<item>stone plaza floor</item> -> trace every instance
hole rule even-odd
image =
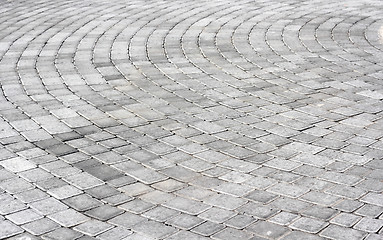
[[[35,0],[0,0],[0,239],[33,240],[37,239],[164,240],[263,240],[267,239],[298,240],[332,239],[337,240],[383,240],[383,0],[189,0],[162,0],[156,1],[134,0]]]

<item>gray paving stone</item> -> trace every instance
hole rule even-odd
[[[132,212],[136,214],[140,214],[149,210],[155,207],[155,205],[151,203],[143,201],[139,199],[135,199],[133,200],[128,202],[121,205],[119,205],[119,208]]]
[[[126,212],[113,218],[108,221],[109,223],[126,228],[131,229],[132,226],[146,220],[147,219],[143,217],[132,213]]]
[[[30,233],[34,235],[41,235],[54,230],[60,227],[60,225],[51,220],[47,218],[41,218],[41,219],[22,225],[22,229],[23,228]]]
[[[102,205],[102,203],[98,200],[86,194],[82,194],[63,200],[62,202],[74,209],[78,211],[85,211],[96,207]]]
[[[225,225],[236,229],[243,229],[251,224],[256,221],[256,219],[250,216],[242,214],[239,214],[235,216],[224,222]]]
[[[260,221],[253,224],[245,229],[256,234],[263,237],[268,238],[276,239],[279,238],[289,232],[288,228],[272,223],[264,221]]]
[[[37,220],[43,218],[43,215],[42,215],[31,209],[28,209],[21,211],[10,214],[6,216],[7,219],[18,225],[20,225]]]
[[[330,220],[330,223],[336,224],[345,227],[351,227],[361,219],[361,217],[353,214],[345,213],[341,213],[335,217],[334,218]]]
[[[180,212],[167,208],[160,206],[158,206],[142,214],[142,216],[143,216],[149,219],[160,222],[164,222],[174,217],[180,213]]]
[[[368,234],[357,230],[356,230],[335,225],[330,225],[319,234],[320,236],[332,239],[346,240],[347,239],[351,240],[352,239],[362,239]]]
[[[317,235],[306,233],[304,232],[294,231],[290,233],[282,238],[280,239],[285,240],[291,240],[300,239],[315,240],[319,240],[324,239]]]
[[[204,222],[204,220],[192,215],[182,213],[178,215],[174,217],[173,217],[165,222],[165,223],[170,225],[181,229],[188,230],[195,227],[200,224]]]
[[[48,215],[48,218],[58,223],[62,226],[67,227],[69,228],[82,223],[89,220],[89,218],[82,214],[72,209],[68,209],[63,211],[58,212]]]
[[[43,215],[46,215],[54,213],[65,210],[68,208],[67,206],[58,200],[54,198],[51,197],[49,198],[44,199],[31,203],[30,206],[39,213]]]
[[[248,203],[238,209],[237,210],[241,213],[252,216],[259,219],[265,220],[269,218],[279,212],[279,210],[271,207],[272,206],[267,205],[263,205],[259,203],[255,203],[251,202],[249,203]]]
[[[16,225],[10,222],[5,220],[6,221],[0,221],[1,230],[0,231],[0,237],[3,239],[5,239],[23,232],[24,230]]]
[[[269,219],[270,222],[286,226],[287,225],[288,225],[292,222],[298,218],[299,218],[299,215],[287,212],[282,211]]]
[[[132,234],[133,232],[125,228],[120,227],[116,227],[103,233],[99,235],[98,236],[99,239],[106,239],[104,240],[111,239],[123,239],[128,236]]]
[[[293,223],[289,225],[290,228],[301,231],[315,234],[316,233],[317,233],[328,225],[326,222],[310,218],[309,218],[304,217],[300,218]]]
[[[383,220],[379,219],[375,219],[364,217],[366,218],[362,218],[354,227],[354,229],[360,230],[364,232],[367,232],[376,233],[382,228],[383,224]]]
[[[191,230],[193,232],[207,237],[212,235],[225,228],[225,225],[215,223],[207,221],[203,223],[196,227]]]
[[[377,217],[383,212],[383,208],[379,206],[368,204],[364,204],[362,207],[355,211],[356,214],[363,216],[372,217],[370,218],[375,218]]]
[[[205,211],[210,208],[210,206],[206,204],[196,201],[184,198],[178,197],[176,198],[171,200],[163,204],[165,206],[172,209],[183,212],[184,213],[194,215],[199,214]]]
[[[82,233],[72,230],[68,228],[59,228],[57,229],[44,235],[40,238],[44,239],[48,239],[67,240],[77,239],[83,235]]]
[[[230,228],[225,228],[225,229],[217,233],[212,236],[213,239],[220,239],[224,240],[235,239],[250,239],[253,235],[250,233],[245,231],[241,231],[236,229]]]
[[[73,228],[75,230],[83,233],[90,236],[95,236],[100,234],[113,228],[113,226],[107,223],[96,220],[90,220],[88,221],[83,223]]]
[[[209,239],[209,238],[189,232],[185,231],[180,231],[175,234],[169,237],[165,238],[167,240],[185,239],[189,239],[202,240],[206,239],[205,240]]]
[[[139,224],[132,226],[132,229],[137,232],[147,235],[156,239],[163,238],[164,238],[176,232],[176,229],[172,227],[166,225],[162,223],[160,223],[150,220],[139,223]]]

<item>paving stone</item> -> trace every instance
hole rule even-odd
[[[319,234],[320,236],[332,239],[346,240],[359,239],[363,239],[367,234],[363,232],[356,230],[339,226],[335,225],[330,225]]]
[[[140,223],[147,220],[143,217],[139,215],[134,214],[129,212],[126,212],[113,218],[108,221],[108,223],[109,223],[126,228],[131,229],[132,226]]]
[[[14,199],[11,195],[7,194],[1,194],[0,197],[1,202],[0,203],[0,212],[2,215],[6,215],[12,213],[17,212],[19,211],[27,208],[27,205],[25,204],[21,201],[17,199]]]
[[[165,206],[172,209],[185,213],[194,215],[199,214],[205,211],[210,208],[210,206],[206,204],[192,200],[179,197],[177,197],[163,204]]]
[[[165,222],[165,223],[170,225],[181,229],[188,230],[204,222],[204,220],[192,215],[182,213],[180,214],[175,216]]]
[[[97,236],[100,239],[106,239],[104,240],[111,239],[123,239],[128,236],[132,234],[133,232],[125,228],[120,227],[116,227],[103,233]]]
[[[17,158],[13,158],[6,160],[1,161],[0,164],[2,166],[7,170],[14,173],[20,172],[35,168],[36,166],[35,164],[28,160],[20,157],[15,157]]]
[[[277,195],[260,190],[256,190],[244,196],[246,198],[253,201],[260,202],[266,204],[271,201],[278,197],[278,195]]]
[[[137,232],[147,235],[156,239],[163,238],[172,234],[176,232],[176,229],[172,227],[166,225],[162,223],[160,223],[150,220],[146,221],[145,221],[133,226],[132,229]]]
[[[225,228],[225,225],[215,223],[207,221],[199,225],[191,230],[193,232],[207,237],[212,235],[221,230]]]
[[[179,214],[179,212],[171,209],[160,206],[158,206],[142,214],[142,216],[143,216],[149,219],[160,222],[164,222],[173,217]]]
[[[322,193],[323,192],[317,192],[311,191],[299,198],[301,199],[312,203],[321,205],[326,206],[331,206],[340,201],[341,199],[341,198],[334,196]]]
[[[368,194],[364,196],[361,200],[363,202],[370,203],[368,204],[376,205],[382,207],[383,207],[383,203],[382,202],[383,198],[383,194],[375,193],[368,193]]]
[[[249,186],[243,185],[235,183],[230,183],[224,183],[216,187],[213,187],[213,191],[214,190],[218,192],[229,194],[231,195],[240,197],[248,193],[254,189]]]
[[[247,201],[241,198],[234,197],[226,194],[218,194],[207,198],[203,201],[207,204],[225,209],[230,210],[234,210],[243,205],[247,202]]]
[[[144,235],[140,233],[134,233],[124,238],[124,240],[154,240],[156,239],[146,235]]]
[[[85,190],[85,192],[94,197],[98,199],[101,199],[120,194],[120,191],[119,191],[112,187],[108,185],[105,184],[103,185],[98,186]]]
[[[300,196],[304,194],[309,191],[309,189],[304,187],[302,187],[290,184],[283,183],[279,183],[269,188],[268,189],[267,191],[285,196],[291,197],[295,198]]]
[[[250,239],[253,235],[250,233],[245,231],[241,231],[236,229],[230,228],[225,228],[225,229],[217,233],[212,236],[213,239],[220,239],[224,240],[233,239]]]
[[[252,216],[259,219],[263,219],[264,220],[269,218],[279,212],[279,210],[267,205],[263,205],[259,203],[255,203],[252,202],[248,203],[238,209],[237,210],[241,213]]]
[[[78,189],[74,187],[69,185],[67,185],[57,188],[53,188],[47,191],[50,195],[58,199],[63,199],[71,197],[83,193],[83,192]]]
[[[260,221],[253,224],[245,229],[256,234],[263,237],[275,239],[279,238],[289,232],[288,228],[272,223],[267,222],[263,221]]]
[[[357,199],[364,195],[367,192],[365,191],[357,188],[351,187],[338,185],[325,191],[327,193],[342,197],[344,197],[350,199]]]
[[[169,237],[165,238],[167,240],[186,239],[205,240],[209,239],[209,238],[189,232],[185,231],[180,231],[175,234]]]
[[[355,213],[359,215],[364,216],[375,218],[379,216],[383,211],[383,208],[379,206],[368,204],[364,204],[362,207],[355,211]]]
[[[379,219],[375,219],[364,217],[366,218],[362,218],[354,227],[354,229],[360,230],[366,232],[376,233],[382,228],[383,224],[383,220]]]
[[[335,217],[334,218],[330,220],[330,223],[336,224],[345,227],[351,227],[361,219],[361,217],[353,214],[347,213],[341,213]]]
[[[121,208],[127,211],[128,211],[132,212],[136,214],[140,214],[149,210],[155,207],[156,206],[152,204],[141,200],[139,199],[135,199],[131,201],[130,201],[119,206],[119,208]]]
[[[85,211],[101,205],[102,205],[102,203],[94,198],[86,194],[83,194],[79,195],[63,200],[63,204],[64,203],[72,208],[73,208],[78,211]]]
[[[65,180],[82,190],[83,190],[98,186],[103,184],[103,182],[89,174],[85,173],[79,173],[81,174],[72,175],[65,178]]]
[[[287,225],[288,225],[292,222],[298,218],[299,218],[299,215],[287,212],[282,211],[269,219],[270,222],[286,226]]]
[[[283,198],[279,198],[269,204],[271,208],[279,209],[293,213],[299,213],[303,210],[313,205],[306,202],[290,198],[285,198],[287,197]]]
[[[50,219],[58,223],[62,226],[67,227],[72,227],[74,226],[82,223],[89,220],[89,218],[82,214],[72,209],[68,209],[66,210],[54,213],[48,216]]]
[[[113,226],[107,223],[96,220],[91,220],[86,222],[85,222],[73,228],[75,230],[83,233],[90,236],[95,236],[100,234],[112,228],[113,228]]]
[[[5,239],[23,232],[24,230],[16,225],[10,222],[5,220],[6,221],[0,221],[0,238]]]
[[[76,231],[72,230],[68,228],[59,228],[57,229],[44,235],[43,234],[42,239],[48,239],[67,240],[77,239],[83,235],[83,234],[80,233]]]
[[[49,198],[44,199],[31,203],[30,206],[39,213],[43,215],[46,215],[61,211],[62,211],[68,208],[67,206],[54,198],[51,197]]]
[[[23,225],[22,226],[25,230],[34,235],[41,235],[48,232],[52,231],[60,227],[60,225],[51,220],[47,218],[43,218]]]
[[[290,228],[301,231],[315,234],[316,233],[317,233],[328,225],[326,222],[310,218],[309,218],[304,217],[300,218],[293,223],[289,225]]]
[[[50,197],[49,195],[39,189],[35,188],[35,189],[30,190],[19,193],[15,195],[17,199],[18,199],[25,203],[28,203],[44,199]]]
[[[285,240],[291,240],[300,239],[315,240],[319,240],[324,239],[317,235],[306,233],[304,232],[294,231],[290,233],[282,238],[280,239]]]
[[[18,225],[20,225],[37,220],[43,218],[43,216],[35,211],[31,209],[28,209],[21,211],[10,214],[6,216],[7,219]]]
[[[231,211],[226,210],[218,208],[215,208],[213,207],[202,213],[197,216],[200,217],[200,218],[208,220],[212,222],[221,223],[227,220],[236,215],[236,214]]]
[[[187,184],[171,179],[169,179],[167,180],[153,184],[152,186],[155,188],[165,192],[172,192],[183,188],[188,185],[185,185]]]
[[[250,216],[242,214],[239,214],[235,216],[224,222],[225,225],[236,229],[243,229],[256,221],[256,219]]]

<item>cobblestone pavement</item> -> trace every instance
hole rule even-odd
[[[383,240],[383,2],[379,0],[310,0],[205,0],[125,1],[119,0],[47,1],[0,0],[0,235],[0,239],[79,239],[124,240],[180,239],[259,240],[263,239],[304,240],[330,239],[345,240]]]

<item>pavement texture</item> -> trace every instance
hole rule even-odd
[[[383,240],[383,2],[379,0],[311,0],[208,0],[122,1],[90,0],[78,1],[38,0],[34,1],[0,0],[0,239],[26,240],[43,239],[69,240],[73,239],[130,240],[176,239],[257,240],[267,239],[298,240],[334,239],[339,240]]]

